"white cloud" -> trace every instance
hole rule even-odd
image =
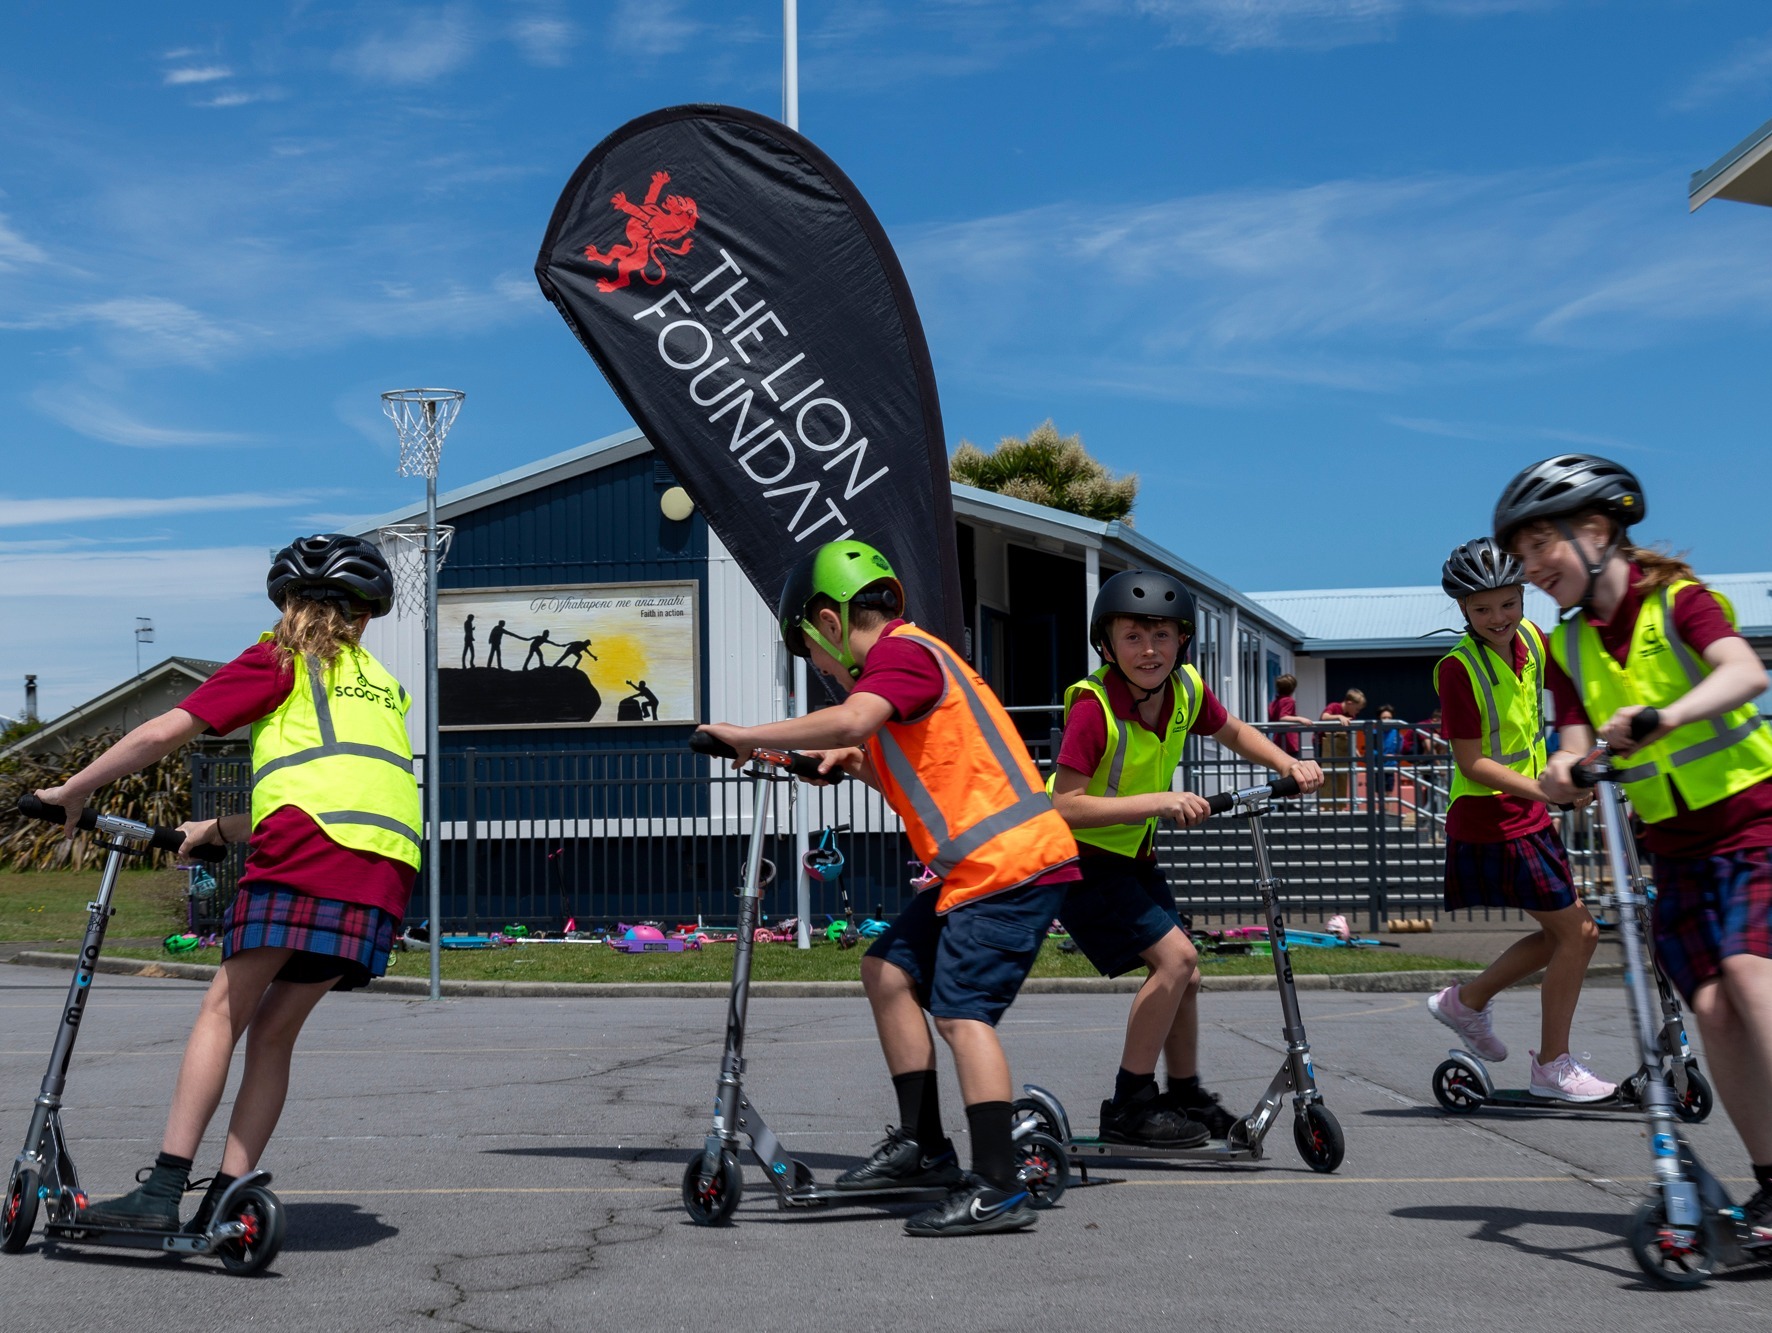
[[[194,104],[202,108],[228,108],[250,104],[262,100],[264,95],[237,91],[228,93]]]
[[[270,509],[308,505],[313,497],[296,493],[249,492],[232,494],[160,498],[79,496],[73,497],[17,499],[0,496],[0,527],[24,527],[52,524],[149,518],[186,514],[254,509]]]
[[[167,71],[164,76],[165,85],[175,86],[210,83],[232,77],[233,71],[225,66],[204,66],[200,67],[184,67]]]
[[[27,240],[10,225],[6,215],[0,213],[0,271],[27,265],[47,263],[48,255],[42,248]]]
[[[511,27],[511,39],[524,59],[535,65],[545,67],[559,67],[567,64],[578,35],[575,26],[563,18],[545,15],[535,15],[518,20]]]
[[[475,43],[474,23],[465,5],[449,5],[440,10],[408,11],[402,26],[397,30],[374,33],[338,55],[334,62],[339,69],[365,80],[413,85],[429,84],[453,72],[471,58]]]
[[[1232,191],[1104,211],[1098,203],[1071,203],[898,233],[906,266],[942,362],[992,383],[1023,385],[1079,377],[1089,386],[1175,397],[1246,396],[1264,381],[1374,391],[1544,367],[1557,357],[1668,343],[1716,321],[1763,322],[1772,312],[1772,282],[1758,218],[1720,219],[1698,247],[1670,182],[1592,166],[1552,172],[1335,181],[1292,189]]]
[[[617,0],[613,15],[607,25],[614,47],[643,57],[656,58],[676,54],[688,48],[705,27],[699,20],[685,16],[683,0]]]
[[[88,390],[64,388],[45,385],[33,390],[30,400],[36,410],[87,437],[128,447],[151,448],[174,446],[220,446],[252,443],[253,436],[235,432],[201,431],[153,425],[125,412],[112,401],[107,400]]]
[[[0,320],[0,328],[23,329],[51,329],[96,326],[108,335],[121,352],[148,363],[211,364],[217,355],[238,343],[238,334],[176,300],[154,296],[123,296],[100,301],[53,307],[12,320]]]
[[[1768,91],[1772,89],[1772,33],[1738,43],[1728,57],[1699,73],[1674,100],[1675,109],[1690,110],[1741,93],[1763,102]]]

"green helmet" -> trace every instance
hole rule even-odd
[[[812,638],[856,678],[861,670],[848,649],[849,619],[852,605],[893,615],[903,614],[905,598],[902,586],[886,557],[867,543],[849,540],[825,543],[796,563],[788,574],[777,607],[784,643],[791,654],[808,658],[807,637]],[[840,641],[834,645],[815,628],[807,614],[808,603],[821,594],[836,602],[843,627]],[[889,585],[865,593],[874,584]]]

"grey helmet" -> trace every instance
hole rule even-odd
[[[1448,596],[1458,600],[1476,594],[1524,584],[1523,564],[1493,538],[1485,536],[1472,540],[1453,550],[1442,568],[1442,587]]]
[[[267,577],[267,595],[280,610],[290,596],[366,605],[372,617],[385,616],[391,610],[394,596],[394,578],[385,557],[373,543],[361,537],[343,534],[319,534],[298,539],[276,554]]]
[[[1128,570],[1116,574],[1100,586],[1090,615],[1090,641],[1105,660],[1114,660],[1107,646],[1106,626],[1115,617],[1164,618],[1176,620],[1182,635],[1191,640],[1196,630],[1196,607],[1192,592],[1177,579],[1161,571]]]
[[[1640,482],[1630,470],[1613,461],[1591,454],[1563,454],[1537,462],[1520,472],[1505,488],[1495,507],[1492,524],[1494,538],[1507,547],[1520,528],[1533,521],[1565,519],[1593,508],[1612,516],[1623,530],[1646,518],[1646,501]]]

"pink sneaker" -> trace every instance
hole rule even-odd
[[[1545,1065],[1539,1063],[1535,1052],[1531,1052],[1529,1091],[1535,1096],[1579,1103],[1603,1100],[1615,1094],[1616,1084],[1599,1079],[1569,1052]]]
[[[1499,1061],[1507,1059],[1507,1047],[1492,1031],[1492,1006],[1479,1010],[1470,1009],[1460,998],[1458,985],[1452,985],[1430,997],[1427,1002],[1428,1009],[1438,1020],[1458,1033],[1474,1053],[1485,1060]]]

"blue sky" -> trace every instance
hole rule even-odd
[[[1765,372],[1772,348],[1772,211],[1719,202],[1687,216],[1685,179],[1772,115],[1772,9],[1695,0],[802,0],[802,127],[860,184],[900,250],[929,333],[951,446],[1025,431],[1047,417],[1143,484],[1136,522],[1153,537],[1245,589],[1433,582],[1445,550],[1482,530],[1497,487],[1525,462],[1571,446],[1611,453],[1641,470],[1651,499],[1645,535],[1668,539],[1715,572],[1765,569]],[[264,557],[291,536],[389,510],[423,492],[399,477],[378,391],[413,384],[452,384],[470,395],[443,460],[446,489],[622,428],[621,408],[535,286],[530,267],[554,200],[583,153],[625,119],[662,105],[711,100],[780,113],[779,4],[474,0],[445,4],[15,4],[0,15],[0,625],[0,714],[20,711],[23,673],[39,674],[45,713],[66,709],[133,671],[135,616],[155,620],[158,655],[231,656],[265,623]]]

